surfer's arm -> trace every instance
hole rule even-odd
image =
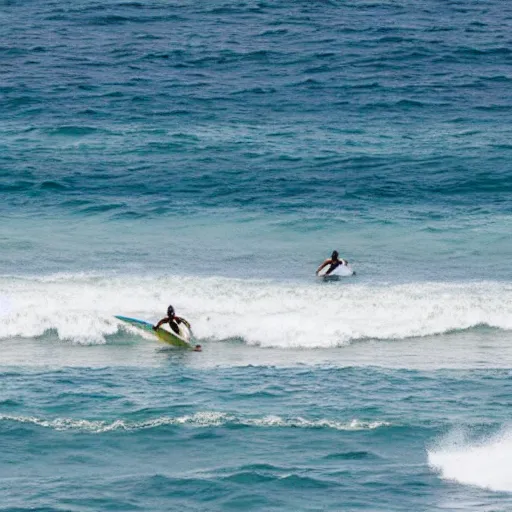
[[[191,329],[191,326],[189,322],[183,318],[179,317],[177,319],[179,324],[180,323],[184,323],[187,328],[190,329]]]
[[[327,259],[319,266],[316,272],[316,275],[325,267],[330,264],[331,264],[331,260],[329,259]]]
[[[157,324],[153,326],[153,330],[157,330],[162,324],[169,322],[169,318],[168,317],[164,317],[166,318],[161,319]]]

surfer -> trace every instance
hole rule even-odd
[[[327,270],[323,275],[326,276],[328,275],[341,265],[347,265],[349,261],[339,258],[338,251],[334,250],[332,254],[330,259],[326,259],[318,268],[316,272],[317,276],[321,270],[325,267],[329,265],[331,266]]]
[[[191,331],[191,327],[189,322],[183,318],[177,316],[174,309],[171,304],[167,309],[167,317],[162,318],[157,324],[153,326],[153,330],[157,330],[162,324],[168,323],[173,331],[180,336],[179,324],[182,323]]]

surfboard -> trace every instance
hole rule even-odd
[[[170,331],[170,327],[168,325],[160,327],[155,331],[152,324],[146,321],[123,316],[116,315],[115,318],[142,330],[150,333],[156,336],[161,341],[177,347],[191,349],[195,348],[189,342],[191,336],[189,330],[182,324],[179,325],[180,329],[180,333],[179,337],[176,333]]]
[[[325,274],[330,266],[325,267],[317,277],[327,280],[337,281],[344,277],[348,277],[357,274],[353,269],[350,264],[345,265],[339,265],[334,271],[327,275]]]

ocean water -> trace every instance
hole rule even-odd
[[[75,1],[3,0],[0,9],[0,510],[79,511],[502,511],[512,510],[512,242],[512,7],[503,1],[449,0],[306,1]],[[177,351],[115,320],[116,314],[157,321],[170,303],[191,323],[202,353]],[[358,273],[332,283],[316,279],[314,270],[336,248]]]

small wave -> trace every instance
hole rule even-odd
[[[466,433],[457,430],[438,442],[437,446],[428,451],[428,461],[431,468],[440,474],[443,479],[454,481],[462,484],[475,486],[495,491],[512,492],[512,475],[510,468],[512,461],[512,429],[508,428],[496,434],[475,440],[469,439]]]
[[[360,460],[372,457],[375,457],[375,455],[369,452],[365,451],[350,451],[346,452],[336,453],[331,453],[325,456],[324,459],[329,460]]]
[[[460,55],[467,56],[479,56],[483,55],[488,56],[500,56],[498,55],[508,56],[512,51],[508,47],[502,46],[498,46],[500,47],[482,49],[478,48],[468,47],[463,47],[459,48],[454,52]]]
[[[126,203],[110,203],[106,204],[101,204],[92,206],[88,206],[81,209],[80,212],[83,214],[89,215],[103,213],[108,212],[113,210],[117,210],[126,206]]]
[[[101,131],[94,127],[68,125],[70,126],[61,126],[57,128],[52,129],[49,131],[49,135],[60,136],[79,137],[88,135],[98,132],[96,131]]]
[[[124,24],[130,21],[130,18],[118,15],[107,15],[103,16],[97,16],[90,19],[89,23],[93,25],[115,25]]]
[[[25,180],[17,180],[10,183],[8,182],[4,184],[0,184],[0,192],[6,192],[10,193],[15,192],[24,192],[29,190],[33,188],[35,184],[31,181]]]
[[[252,485],[274,481],[276,478],[275,476],[261,473],[257,471],[238,471],[222,478],[223,481],[231,482],[244,485],[248,484]]]
[[[28,416],[0,415],[0,422],[30,424],[59,431],[73,430],[92,433],[101,433],[115,431],[133,431],[158,428],[164,426],[218,427],[220,426],[231,427],[293,428],[318,429],[323,428],[344,431],[350,431],[371,430],[390,425],[383,421],[366,421],[355,419],[345,422],[325,419],[317,420],[309,420],[302,418],[282,418],[278,416],[267,416],[259,418],[245,418],[218,412],[200,412],[195,414],[176,417],[162,417],[138,422],[118,419],[112,421],[63,418],[47,419]]]
[[[371,430],[385,426],[389,426],[389,423],[381,421],[375,421],[371,422],[354,419],[348,422],[342,422],[325,419],[317,420],[308,420],[300,417],[289,419],[285,419],[278,416],[267,416],[261,419],[251,420],[247,425],[270,427],[315,428],[325,428],[343,431]]]
[[[287,487],[294,488],[309,489],[313,490],[318,489],[324,489],[330,486],[330,483],[321,479],[303,475],[294,473],[289,473],[291,474],[284,475],[280,477],[281,483],[285,484]]]
[[[54,181],[45,181],[39,186],[44,190],[49,190],[58,191],[67,190],[68,187],[58,182]]]

